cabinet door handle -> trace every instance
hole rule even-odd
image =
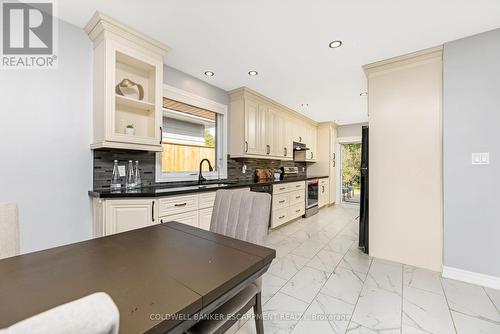
[[[279,217],[278,218],[278,219],[282,219],[286,217],[284,215]]]
[[[163,130],[162,132],[162,126],[160,126],[160,144],[162,144],[162,134]]]
[[[325,189],[324,191],[324,186],[322,186],[322,191],[324,194]]]
[[[299,136],[299,142],[302,142],[302,138],[303,137]]]
[[[270,152],[270,145],[266,145],[267,149],[267,153],[269,156]]]
[[[245,141],[245,152],[248,152],[248,141]]]
[[[333,163],[333,167],[336,167],[336,163],[334,159]]]
[[[160,218],[160,224],[163,224],[164,223],[162,218],[161,220]]]
[[[281,188],[278,189],[280,190],[285,190],[286,188],[285,187],[281,187]]]
[[[279,201],[280,205],[282,203],[285,203],[285,200],[283,200]]]
[[[297,188],[301,187],[301,185],[296,185],[296,189]]]
[[[284,155],[286,158],[287,154],[287,149],[288,148],[284,147]]]
[[[301,198],[300,194],[299,196],[296,196],[296,200],[297,199]]]
[[[152,207],[150,208],[152,208],[151,212],[152,216],[152,222],[155,222],[154,213],[154,211],[155,201],[152,202]]]
[[[183,207],[187,205],[187,203],[182,203],[178,204],[174,204],[175,207]]]
[[[294,212],[298,213],[302,210],[300,209],[299,209]]]

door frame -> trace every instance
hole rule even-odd
[[[338,157],[338,162],[336,165],[336,178],[337,190],[336,203],[342,204],[355,205],[357,204],[353,204],[347,203],[342,201],[342,185],[341,183],[342,179],[341,170],[342,163],[341,146],[345,144],[354,144],[361,143],[363,137],[359,136],[350,136],[348,137],[338,137],[336,143],[336,157]]]

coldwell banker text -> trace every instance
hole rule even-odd
[[[57,67],[57,54],[56,56],[57,36],[57,19],[54,19],[54,3],[51,1],[45,1],[41,2],[30,0],[30,2],[20,2],[2,1],[2,60],[0,64],[2,69],[48,69]]]

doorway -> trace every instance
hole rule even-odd
[[[341,202],[343,203],[359,205],[360,201],[361,173],[361,142],[354,142],[352,143],[340,143],[340,186]]]

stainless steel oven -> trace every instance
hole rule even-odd
[[[319,185],[319,180],[317,179],[307,180],[306,203],[306,208],[304,217],[309,217],[315,214],[319,211],[318,203]]]

